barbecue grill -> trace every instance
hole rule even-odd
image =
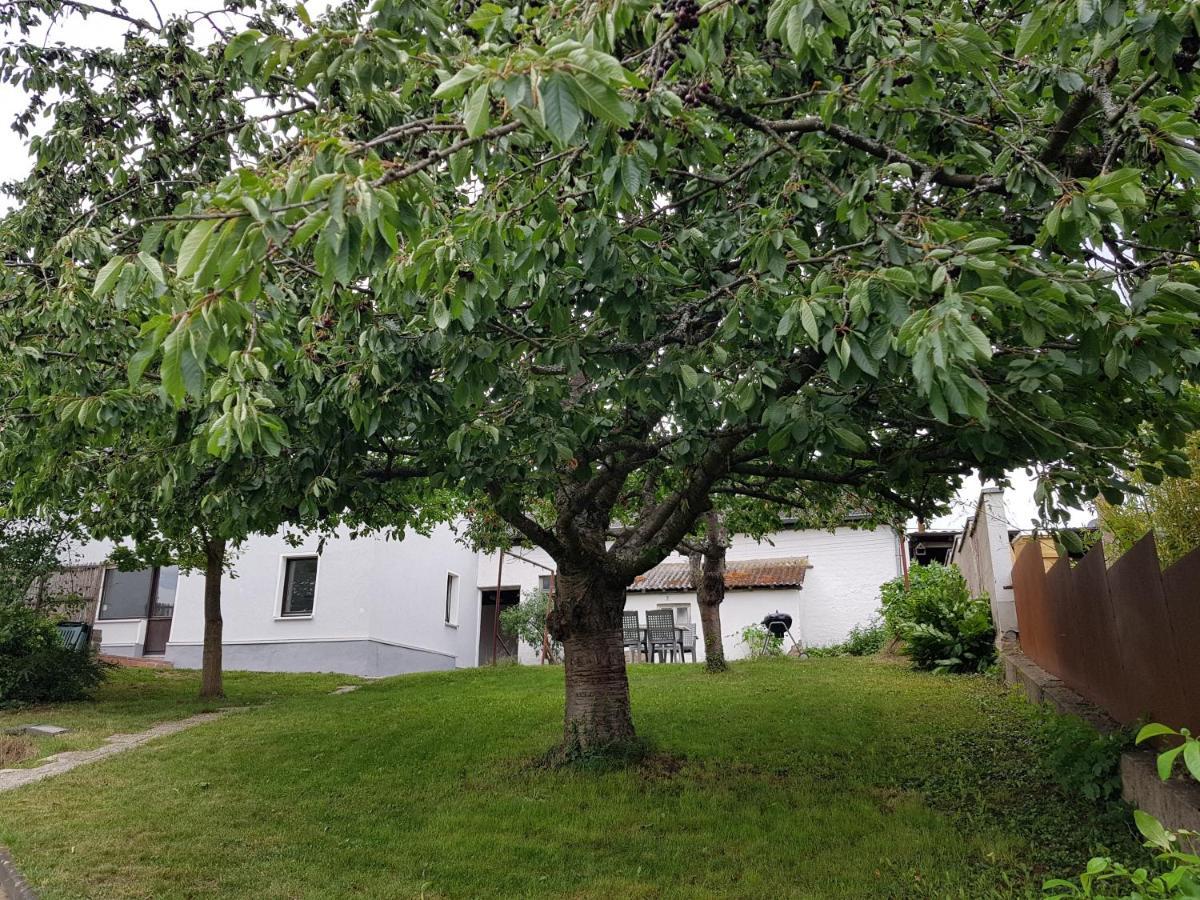
[[[791,615],[778,610],[767,615],[761,620],[761,624],[766,628],[767,633],[764,637],[763,649],[765,653],[769,640],[773,637],[782,640],[785,635],[790,638],[794,647],[799,645],[791,631],[793,620]]]

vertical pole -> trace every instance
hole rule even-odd
[[[552,571],[550,577],[550,590],[547,607],[547,619],[544,623],[543,631],[542,652],[541,662],[544,664],[548,661],[550,646],[550,641],[548,631],[548,617],[550,612],[553,608],[556,595],[556,571]]]
[[[906,532],[898,529],[898,536],[904,588],[907,592],[910,586],[909,573],[908,550]]]
[[[505,551],[501,550],[499,554],[497,585],[495,595],[495,605],[493,627],[492,664],[496,665],[498,661],[498,646],[500,623],[501,593],[502,582],[503,562]]]

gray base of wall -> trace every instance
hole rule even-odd
[[[223,648],[223,667],[228,670],[283,672],[330,672],[368,677],[379,677],[429,671],[450,670],[456,667],[455,656],[368,640],[348,641],[225,644]],[[203,649],[200,645],[168,644],[165,658],[181,668],[200,668]]]
[[[100,652],[109,655],[131,657],[140,657],[142,654],[142,645],[138,644],[119,644],[101,643],[100,648]]]
[[[1156,754],[1148,749],[1125,752],[1121,760],[1122,797],[1127,803],[1152,815],[1170,830],[1200,832],[1200,785],[1181,776],[1165,782],[1158,777],[1155,762]],[[1003,652],[1006,680],[1021,687],[1032,703],[1047,703],[1059,713],[1077,716],[1105,734],[1121,728],[1108,714],[1080,696],[1059,679],[1042,669],[1018,649],[1006,648]],[[1191,852],[1200,852],[1194,841]]]

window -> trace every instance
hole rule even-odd
[[[179,578],[179,570],[177,566],[162,567],[158,571],[157,584],[154,602],[150,612],[152,618],[172,618]]]
[[[287,558],[286,562],[281,617],[309,616],[313,613],[318,560],[317,556]]]
[[[447,626],[458,626],[459,592],[459,576],[453,573],[447,573],[445,593],[445,612],[444,621]]]
[[[538,580],[539,584],[539,589],[543,592],[548,594],[552,592],[553,586],[553,576],[549,575],[541,575]]]
[[[108,569],[105,573],[98,619],[117,619],[146,618],[149,607],[151,591],[154,584],[154,569],[148,569],[132,572],[123,572],[116,569]]]

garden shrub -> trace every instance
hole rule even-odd
[[[742,629],[741,638],[746,645],[751,659],[783,656],[783,637],[772,634],[765,626],[759,624],[753,624]]]
[[[0,707],[88,699],[103,680],[105,668],[90,648],[74,649],[67,646],[54,623],[38,612],[22,604],[6,604],[0,607]]]
[[[500,619],[503,630],[513,634],[522,642],[540,654],[543,649],[543,642],[545,635],[545,625],[550,602],[550,595],[545,591],[536,588],[525,591],[520,603],[503,609],[500,614]],[[549,662],[558,662],[562,659],[561,645],[551,637],[549,641]]]
[[[889,634],[880,616],[876,615],[865,624],[853,626],[845,642],[823,647],[808,647],[805,652],[813,658],[844,656],[865,656],[877,654],[889,640]]]
[[[995,634],[987,596],[971,597],[965,581],[957,568],[934,563],[927,566],[915,566],[910,570],[908,587],[900,577],[881,585],[884,623],[889,632],[905,641],[904,650],[916,668],[955,673],[984,672],[994,663],[996,656],[994,642]]]

